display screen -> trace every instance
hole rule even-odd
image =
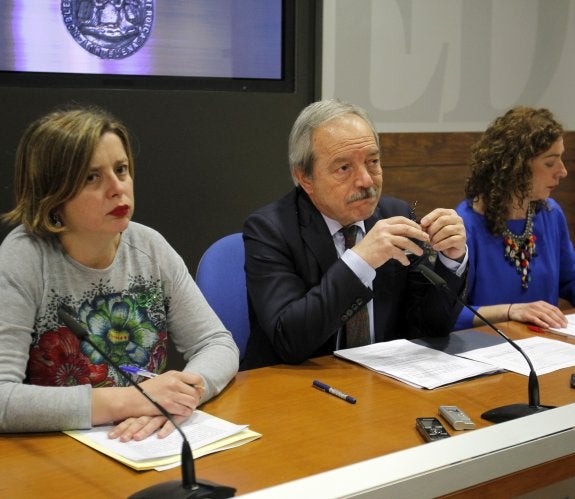
[[[279,0],[3,0],[0,4],[0,79],[5,83],[54,84],[80,86],[115,86],[197,88],[236,88],[244,90],[256,89],[289,90],[293,79],[293,1]]]

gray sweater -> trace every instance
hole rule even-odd
[[[46,241],[30,235],[20,225],[5,238],[0,248],[0,433],[91,428],[91,391],[93,387],[122,386],[126,381],[86,342],[79,342],[58,319],[57,310],[62,303],[71,306],[90,335],[117,363],[137,365],[156,372],[164,371],[167,357],[166,341],[168,334],[187,362],[185,370],[199,373],[204,379],[205,389],[202,402],[218,394],[236,374],[238,367],[238,350],[233,339],[206,301],[190,275],[183,260],[157,231],[131,221],[122,238],[113,262],[107,269],[93,269],[81,265],[66,254],[58,241]]]

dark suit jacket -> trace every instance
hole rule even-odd
[[[326,223],[305,192],[298,186],[283,198],[258,210],[248,217],[244,225],[245,261],[251,328],[247,349],[241,368],[246,369],[279,363],[300,363],[310,358],[331,353],[335,350],[337,334],[349,315],[373,298],[374,332],[376,341],[427,336],[443,336],[449,334],[461,308],[454,299],[431,285],[421,276],[393,259],[377,269],[372,291],[363,284],[344,262],[340,260]],[[366,232],[370,230],[377,220],[399,215],[409,217],[410,210],[408,204],[395,198],[382,197],[372,217],[365,221]],[[465,285],[465,277],[460,278],[443,266],[438,258],[434,269],[445,279],[452,290],[461,295]]]

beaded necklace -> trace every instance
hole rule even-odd
[[[530,261],[537,255],[536,250],[536,237],[533,233],[533,218],[535,211],[531,203],[528,208],[525,229],[523,233],[519,236],[513,233],[507,228],[503,232],[503,238],[505,250],[505,257],[516,269],[521,276],[521,284],[522,288],[527,289],[531,280],[530,270]]]

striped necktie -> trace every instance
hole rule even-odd
[[[368,310],[366,305],[359,306],[354,304],[352,308],[357,307],[357,311],[349,318],[345,324],[346,340],[346,347],[349,348],[363,346],[371,343],[370,333],[369,318]],[[357,232],[359,228],[356,224],[340,230],[344,237],[345,245],[345,249],[351,249],[356,243]]]

